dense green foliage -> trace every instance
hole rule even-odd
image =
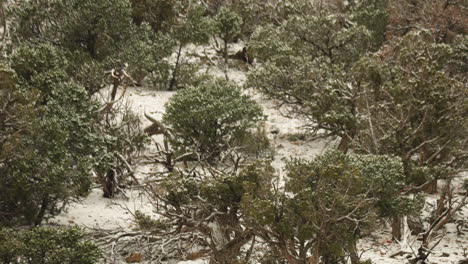
[[[90,242],[84,241],[84,234],[79,228],[60,228],[38,227],[30,230],[25,230],[20,232],[10,229],[0,229],[0,260],[4,264],[24,264],[28,263],[43,264],[96,264],[101,256],[101,253],[97,246]]]
[[[429,179],[450,176],[450,170],[441,170],[447,168],[455,169],[465,167],[467,159],[463,153],[468,145],[466,134],[468,130],[468,123],[466,119],[468,111],[466,84],[447,74],[446,71],[450,66],[449,60],[453,57],[453,50],[447,45],[430,43],[431,36],[428,30],[409,34],[402,39],[386,47],[395,55],[390,58],[382,58],[376,55],[362,60],[355,68],[355,77],[358,81],[358,88],[364,93],[359,100],[358,112],[362,112],[359,131],[356,136],[354,148],[360,151],[383,154],[394,154],[401,157],[405,165],[405,173],[409,183],[423,184]],[[418,166],[427,167],[422,174]]]
[[[127,186],[143,180],[162,218],[155,220],[139,211],[135,216],[142,229],[153,235],[170,234],[169,242],[188,235],[198,243],[193,248],[209,247],[212,255],[210,263],[228,263],[249,262],[252,255],[260,255],[255,244],[259,239],[272,250],[263,257],[293,264],[313,264],[360,263],[356,245],[360,238],[368,235],[381,220],[392,219],[392,236],[399,240],[403,216],[422,217],[423,191],[437,193],[437,180],[444,179],[444,184],[430,217],[427,231],[421,231],[421,250],[427,248],[435,233],[453,218],[466,200],[456,198],[451,179],[467,168],[468,128],[467,49],[467,1],[383,0],[316,1],[304,0],[172,0],[30,0],[0,0],[0,21],[3,32],[0,55],[0,261],[8,263],[96,263],[99,253],[94,245],[83,241],[83,234],[77,229],[36,228],[19,232],[9,229],[24,225],[36,226],[63,211],[71,203],[87,196],[95,180],[103,186],[104,196],[112,197]],[[273,160],[273,147],[285,147],[270,143],[270,139],[284,139],[283,131],[260,122],[264,117],[260,106],[233,82],[210,79],[222,69],[227,80],[230,76],[228,58],[249,62],[238,68],[249,71],[244,88],[258,90],[271,99],[285,115],[302,119],[305,130],[290,136],[295,142],[322,137],[331,139],[331,147],[340,151],[330,151],[309,161],[290,157],[283,174],[274,170],[281,161],[253,161],[264,156]],[[149,141],[142,131],[140,119],[117,94],[130,86],[152,84],[155,89],[180,90],[167,104],[162,124],[152,119],[164,141],[156,140],[151,159],[159,165],[147,179],[136,179],[134,167]],[[98,93],[111,86],[111,102],[99,102]]]
[[[241,30],[242,19],[239,15],[227,8],[221,8],[218,13],[214,18],[215,34],[223,40],[224,44],[224,56],[227,56],[227,47],[228,43],[232,42],[235,38],[240,36]]]
[[[146,76],[159,89],[175,88],[176,77],[179,83],[177,87],[181,87],[191,82],[192,78],[187,78],[187,74],[195,75],[196,71],[191,69],[195,66],[186,64],[178,61],[174,64],[164,59],[171,55],[173,47],[177,44],[185,45],[189,42],[206,42],[208,32],[201,32],[200,28],[206,29],[207,22],[202,18],[203,8],[199,5],[192,5],[186,6],[180,1],[136,1],[120,0],[111,2],[107,1],[43,0],[39,1],[22,1],[10,6],[9,15],[12,19],[9,29],[11,33],[13,44],[24,43],[30,43],[34,44],[43,43],[52,44],[62,51],[62,57],[70,63],[66,73],[77,82],[85,86],[88,92],[92,94],[103,88],[108,81],[107,76],[102,73],[128,63],[128,72],[136,81],[141,82]],[[177,19],[177,15],[183,13],[186,19]]]
[[[289,107],[290,113],[305,119],[311,132],[317,136],[339,136],[341,140],[338,149],[345,151],[352,149],[365,153],[398,155],[403,159],[408,183],[420,185],[440,174],[450,175],[449,171],[443,172],[439,169],[424,176],[419,175],[420,166],[437,166],[458,169],[466,166],[466,157],[463,153],[467,143],[466,108],[466,84],[460,71],[467,71],[460,62],[462,51],[448,45],[435,43],[433,32],[426,30],[411,32],[400,39],[385,42],[385,30],[390,14],[383,14],[388,3],[384,1],[358,1],[345,10],[336,10],[335,6],[318,6],[307,1],[296,1],[295,6],[300,8],[289,11],[288,20],[280,25],[272,24],[257,28],[250,43],[259,58],[265,59],[265,65],[249,75],[248,86],[255,87]],[[377,50],[375,54],[368,53]]]
[[[318,260],[321,256],[323,263],[344,263],[346,256],[356,257],[355,242],[372,227],[375,217],[379,215],[384,216],[406,213],[403,208],[414,211],[407,199],[398,195],[404,183],[403,168],[399,159],[386,156],[358,155],[347,155],[340,152],[328,152],[310,161],[293,159],[286,166],[285,188],[271,188],[276,181],[268,169],[252,166],[247,169],[247,173],[271,183],[258,186],[246,184],[247,192],[242,198],[242,209],[247,218],[245,226],[251,226],[256,233],[269,244],[276,254],[292,263],[307,263],[307,252],[313,252],[313,258]]]
[[[158,213],[162,216],[161,220],[166,223],[165,227],[158,230],[161,232],[171,226],[176,229],[185,228],[199,234],[199,239],[211,249],[212,255],[211,262],[216,263],[235,263],[240,257],[242,247],[248,243],[252,237],[253,233],[251,227],[245,225],[241,209],[241,203],[248,185],[248,190],[253,191],[268,185],[269,179],[262,174],[252,174],[245,170],[241,170],[235,166],[217,170],[198,168],[191,171],[179,171],[170,173],[161,181],[161,185],[167,192],[156,194],[153,198],[163,203],[163,208]],[[161,226],[160,223],[140,215],[138,219],[140,224],[147,226],[148,224]],[[273,173],[272,167],[268,167],[270,173]]]
[[[235,84],[220,80],[207,82],[197,87],[185,89],[174,96],[167,105],[166,112],[164,116],[163,121],[171,127],[173,136],[170,140],[171,144],[181,152],[193,152],[205,158],[213,159],[218,157],[222,151],[226,149],[230,143],[244,135],[248,129],[253,127],[257,121],[261,118],[262,111],[260,106],[246,95],[243,95],[241,91]]]
[[[351,11],[350,21],[351,21],[363,26],[369,31],[370,37],[370,49],[373,51],[377,51],[384,44],[385,40],[386,29],[389,23],[389,14],[385,11],[388,7],[388,0],[363,0],[352,2],[350,7]]]
[[[298,115],[307,120],[307,124],[312,132],[326,135],[343,136],[355,129],[355,117],[353,113],[353,98],[356,93],[349,84],[350,78],[349,74],[351,66],[368,50],[369,31],[364,27],[350,22],[348,17],[333,12],[325,8],[320,8],[308,1],[299,1],[296,8],[290,10],[286,7],[289,12],[288,19],[278,26],[272,24],[258,27],[251,39],[250,46],[258,58],[265,60],[265,65],[249,74],[248,86],[258,88],[270,97],[281,100],[289,109],[290,115]]]
[[[9,25],[13,43],[26,43],[37,44],[42,43],[53,44],[63,51],[62,57],[71,63],[68,74],[78,82],[86,86],[87,89],[91,94],[102,88],[106,78],[102,73],[115,67],[114,62],[133,49],[126,49],[138,34],[138,29],[132,25],[130,14],[131,10],[128,1],[121,0],[112,2],[104,1],[87,1],[59,0],[53,1],[43,0],[41,1],[21,1],[11,6],[10,15],[14,21]]]
[[[11,72],[11,76],[17,76],[17,83],[11,83],[9,89],[4,89],[0,100],[2,107],[0,111],[1,120],[0,127],[2,133],[0,160],[0,174],[2,179],[1,192],[1,224],[40,224],[45,217],[57,214],[71,201],[86,195],[91,186],[90,172],[98,160],[97,154],[101,151],[103,144],[96,127],[98,120],[98,105],[90,100],[85,90],[76,84],[67,82],[60,57],[54,48],[48,45],[35,47],[24,47],[18,50],[13,59],[12,68],[17,72]],[[37,63],[38,67],[31,67]]]
[[[98,182],[103,185],[104,197],[111,198],[118,194],[124,188],[136,183],[134,177],[134,172],[132,167],[136,165],[135,158],[144,151],[149,140],[141,127],[141,121],[138,115],[132,112],[129,104],[117,104],[105,114],[107,115],[99,121],[99,129],[102,136],[103,148],[94,167]]]

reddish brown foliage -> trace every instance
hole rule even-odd
[[[388,11],[390,16],[387,37],[389,39],[404,35],[413,30],[422,29],[429,29],[433,34],[435,41],[439,43],[452,43],[457,35],[462,34],[466,34],[468,30],[468,14],[466,1],[442,0],[390,0]]]

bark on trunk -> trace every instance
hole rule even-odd
[[[237,263],[237,258],[240,254],[241,248],[251,240],[252,236],[249,232],[241,231],[237,231],[234,237],[230,236],[229,232],[225,232],[225,227],[238,228],[242,228],[238,225],[237,220],[234,216],[228,217],[224,220],[223,217],[216,222],[211,230],[211,234],[212,240],[214,247],[211,248],[213,252],[212,258],[210,260],[210,264],[226,264]]]
[[[297,262],[291,255],[288,251],[286,246],[280,246],[280,251],[282,256],[287,260],[288,264],[297,264]]]
[[[114,78],[113,84],[113,88],[111,94],[111,101],[114,101],[116,97],[117,91],[120,84],[120,81],[116,78]]]
[[[104,180],[103,187],[103,193],[104,191],[103,197],[107,198],[111,198],[114,197],[115,175],[115,171],[112,169],[110,169],[107,173]]]
[[[392,239],[400,241],[402,237],[401,229],[402,227],[401,217],[399,216],[394,216],[392,219],[392,225],[391,223],[392,233]]]
[[[229,80],[229,78],[227,74],[228,66],[228,43],[227,39],[222,40],[224,41],[224,51],[223,49],[224,55],[223,53],[224,58],[225,66],[224,64],[224,69],[225,79],[228,80]]]
[[[223,55],[225,62],[226,67],[227,67],[228,59],[228,44],[227,39],[222,40],[224,41],[224,51],[223,49],[224,54]]]
[[[228,243],[222,248],[218,250],[216,249],[213,250],[213,254],[211,259],[210,260],[210,264],[227,264],[238,263],[237,259],[240,253],[240,249],[251,239],[250,235],[246,234],[244,237],[236,238]]]
[[[349,246],[348,251],[349,249],[350,259],[352,264],[359,264],[360,262],[359,256],[357,252],[356,242],[353,241]]]
[[[40,210],[36,216],[34,223],[34,226],[39,226],[44,218],[47,208],[49,204],[49,196],[47,195],[45,195],[42,200],[41,206]]]
[[[320,258],[320,243],[321,242],[317,241],[314,246],[313,248],[313,252],[311,257],[310,258],[309,263],[312,264],[319,264]]]
[[[180,58],[183,45],[182,42],[181,44],[180,42],[178,51],[175,65],[173,71],[171,80],[169,86],[169,91],[173,91],[176,81],[178,69],[179,67]]]

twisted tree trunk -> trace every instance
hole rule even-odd
[[[233,209],[229,214],[221,216],[213,223],[213,227],[211,229],[211,242],[212,256],[210,260],[210,264],[228,264],[237,263],[237,257],[239,256],[241,248],[252,239],[253,235],[250,231],[242,229],[235,209]]]

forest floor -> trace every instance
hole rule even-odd
[[[136,189],[126,191],[126,197],[107,199],[102,196],[102,191],[97,185],[87,198],[80,202],[72,204],[67,211],[50,220],[49,224],[70,225],[75,225],[92,230],[109,230],[118,229],[132,231],[136,226],[133,220],[133,214],[137,209],[149,215],[154,215],[154,207],[148,200],[145,194]],[[273,166],[281,173],[282,168],[286,160],[292,157],[311,158],[332,147],[337,142],[320,140],[312,141],[299,140],[300,135],[304,133],[303,122],[298,119],[283,116],[281,111],[275,108],[275,103],[268,99],[258,92],[250,90],[246,91],[262,105],[267,119],[264,124],[265,129],[274,150]],[[417,250],[419,241],[415,241],[415,236],[409,235],[404,243],[400,244],[391,240],[389,223],[383,225],[378,231],[373,233],[371,237],[361,240],[357,248],[362,254],[362,260],[370,259],[377,264],[398,264],[408,263],[407,258],[413,256],[412,250]],[[468,208],[464,207],[455,217],[460,222],[448,223],[440,233],[444,235],[439,245],[435,248],[429,258],[429,263],[438,264],[457,264],[460,260],[468,258]],[[175,92],[157,91],[148,87],[129,87],[124,98],[132,105],[133,111],[140,116],[144,127],[150,125],[150,121],[144,118],[144,112],[148,113],[160,120],[165,109],[165,104]],[[229,79],[241,84],[245,81],[246,72],[237,67],[233,67],[226,71]],[[141,165],[137,170],[137,177],[144,178],[146,173],[154,169],[148,165]],[[436,202],[437,196],[427,196],[428,202],[423,210],[428,213]],[[213,75],[225,78],[225,73],[218,67],[212,67],[209,71]],[[201,259],[191,261],[174,261],[174,263],[208,263],[206,259]],[[153,136],[156,141],[160,141],[163,136]],[[239,50],[241,46],[233,46],[232,51]],[[193,48],[188,51],[193,52],[200,51]],[[403,252],[394,256],[397,252]],[[468,177],[465,173],[464,178]]]

